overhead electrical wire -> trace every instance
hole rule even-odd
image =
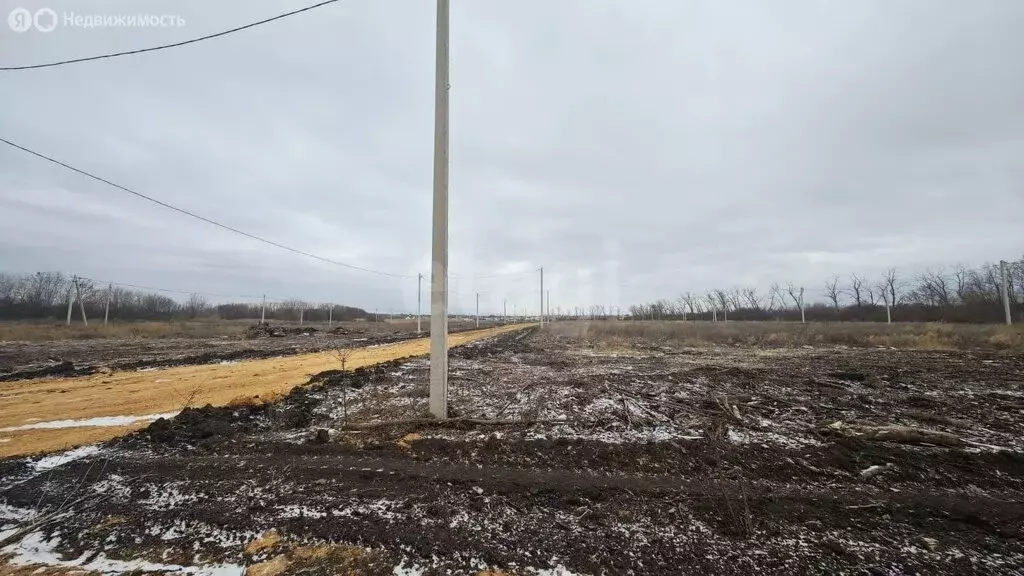
[[[340,0],[325,0],[325,1],[299,9],[288,12],[269,18],[220,32],[184,41],[146,48],[59,61],[49,63],[7,67],[0,67],[0,71],[14,71],[45,68],[118,57],[156,51],[183,46],[227,35],[281,19],[337,2]]]
[[[99,285],[108,284],[116,286],[161,292],[181,294],[187,295],[196,294],[220,298],[230,298],[248,300],[259,300],[264,296],[246,295],[230,295],[214,293],[165,288],[134,284],[119,282],[108,280],[103,280],[82,276],[77,276],[78,279],[93,282]],[[284,301],[283,299],[275,298],[267,298],[268,301]]]
[[[175,206],[110,181],[10,141],[0,137],[1,142],[35,156],[133,195],[158,205],[229,231],[272,246],[314,259],[327,263],[355,270],[396,278],[411,278],[412,276],[381,271],[340,262],[332,259],[320,256],[276,242],[238,229]]]

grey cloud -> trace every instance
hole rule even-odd
[[[1019,215],[1024,207],[1024,69],[1016,59],[1024,50],[1024,5],[1010,0],[884,2],[632,1],[452,0],[451,228],[453,307],[470,311],[477,290],[486,311],[538,306],[536,274],[476,279],[472,276],[544,267],[554,306],[617,305],[722,286],[791,281],[815,287],[834,273],[876,274],[892,265],[910,272],[930,266],[1013,257],[1023,251]],[[349,263],[411,275],[429,271],[433,101],[433,2],[348,0],[311,13],[195,46],[108,61],[0,76],[2,135],[144,192],[287,244]],[[194,222],[8,149],[0,150],[0,262],[15,270],[60,269],[130,282],[230,294],[268,293],[317,300],[335,299],[368,308],[411,310],[415,305],[415,278],[399,280],[330,267]],[[183,29],[69,30],[18,35],[0,28],[0,60],[13,65],[139,47],[210,33],[287,9],[282,3],[254,2],[233,6],[195,1],[138,3],[121,0],[89,5],[89,13],[181,13],[189,23]],[[49,2],[58,11],[86,12],[80,2]],[[18,2],[2,1],[4,15]]]

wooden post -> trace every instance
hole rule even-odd
[[[105,328],[108,324],[109,312],[112,292],[112,282],[108,287],[106,302],[105,309],[104,320],[104,324]]]

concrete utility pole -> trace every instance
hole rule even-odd
[[[504,299],[503,300],[503,312],[502,321],[504,324],[507,320],[507,298],[506,298]]]
[[[800,303],[801,321],[802,323],[806,323],[805,315],[804,300],[804,289],[802,286],[800,289],[800,295],[799,299]]]
[[[261,324],[265,323],[265,313],[266,297],[264,294],[262,298],[261,313]]]
[[[329,328],[332,324],[333,322],[333,309],[334,307],[333,303],[329,305]]]
[[[74,279],[74,285],[76,293],[77,298],[79,303],[80,310],[84,325],[88,327],[88,323],[84,306],[84,301],[82,298],[78,280],[77,275]]]
[[[111,299],[112,291],[112,283],[108,285],[108,289],[105,307],[104,322],[104,326],[108,326],[109,311]]]
[[[417,296],[417,334],[421,334],[421,312],[422,290],[421,286],[423,277],[422,273],[418,273]]]
[[[543,280],[543,266],[538,270],[540,270],[540,312],[539,310],[540,318],[540,327],[543,328],[544,322],[544,302],[545,300]]]
[[[449,82],[449,0],[437,0],[435,83],[435,116],[434,149],[431,299],[430,391],[429,408],[432,415],[440,419],[447,419],[448,374],[447,337],[448,212]]]
[[[69,286],[68,297],[68,301],[67,314],[66,325],[69,326],[71,325],[71,320],[73,308],[74,298],[75,293],[73,288]]]
[[[1007,263],[1006,261],[1000,261],[1001,285],[1001,292],[1004,309],[1005,323],[1007,325],[1012,325],[1012,319],[1010,301],[1009,297]]]
[[[546,295],[546,313],[548,317],[550,322],[551,313],[550,310],[550,290],[547,290]]]
[[[479,294],[477,291],[476,296],[476,327],[479,328],[480,321],[479,304]]]

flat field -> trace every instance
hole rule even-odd
[[[443,423],[426,418],[428,360],[409,358],[347,372],[325,371],[271,403],[239,402],[230,407],[189,409],[121,439],[54,455],[0,460],[0,534],[10,567],[62,560],[80,569],[282,574],[1021,574],[1024,554],[1024,356],[1008,350],[899,349],[894,347],[772,342],[768,345],[698,342],[569,323],[509,332],[452,350],[449,403],[454,418]]]
[[[339,333],[306,333],[311,339],[298,334],[296,345],[281,348],[280,337],[259,337],[248,340],[250,348],[241,351],[215,347],[190,355],[136,357],[115,363],[115,370],[97,361],[81,364],[69,374],[65,373],[43,378],[0,381],[0,457],[69,448],[115,437],[145,426],[160,416],[172,416],[187,407],[245,402],[271,402],[322,371],[340,368],[343,355],[348,369],[427,353],[428,340],[408,333],[386,333],[373,337],[355,338]],[[509,326],[456,333],[450,336],[450,345],[456,346],[475,339],[501,333]],[[202,350],[203,341],[189,341],[191,351]],[[105,342],[100,351],[117,350],[116,344]],[[123,348],[117,357],[125,358]],[[9,377],[24,375],[23,371]]]

